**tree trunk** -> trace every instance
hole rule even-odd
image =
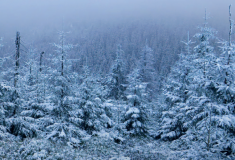
[[[17,87],[18,78],[19,72],[18,74],[19,64],[20,50],[20,32],[17,32],[16,35],[16,41],[15,39],[16,48],[15,63],[15,68],[14,83],[14,87]]]
[[[40,73],[42,70],[42,57],[44,53],[45,52],[41,52],[40,59]]]

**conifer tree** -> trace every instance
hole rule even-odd
[[[151,99],[154,93],[156,86],[156,78],[155,76],[156,74],[154,66],[154,59],[153,50],[147,45],[147,41],[146,39],[146,43],[141,52],[138,68],[139,70],[142,82],[148,83],[147,84],[147,88],[149,93],[150,98],[148,99]]]
[[[147,98],[148,96],[146,92],[146,83],[142,83],[141,80],[141,76],[138,69],[135,69],[133,72],[128,75],[128,80],[129,84],[126,91],[128,102],[128,106],[126,110],[126,112],[124,116],[124,123],[127,130],[130,134],[135,135],[142,135],[147,133],[147,125],[146,127],[147,121],[147,115],[146,110]]]
[[[213,47],[209,45],[210,39],[214,37],[215,31],[207,26],[207,20],[202,28],[201,26],[201,32],[195,35],[199,44],[194,47],[194,54],[187,56],[180,60],[172,70],[165,88],[165,102],[162,104],[165,109],[162,115],[160,131],[161,138],[164,140],[173,140],[179,138],[189,144],[193,141],[198,142],[201,146],[209,151],[213,148],[215,148],[222,150],[232,150],[234,144],[228,143],[233,138],[231,130],[234,130],[233,119],[234,119],[233,110],[231,108],[233,101],[231,97],[233,97],[233,85],[228,85],[234,74],[232,73],[233,67],[228,64],[228,55],[227,51],[231,51],[230,62],[232,62],[232,57],[233,53],[231,47],[222,47],[224,52],[217,58],[213,50]],[[227,79],[225,84],[225,78]],[[186,74],[181,74],[185,72]]]
[[[172,71],[169,77],[169,81],[167,83],[165,91],[165,104],[167,105],[166,110],[163,114],[162,125],[162,139],[168,140],[172,140],[177,138],[184,134],[190,128],[201,123],[201,119],[207,115],[214,100],[212,99],[216,94],[215,83],[213,80],[215,73],[214,67],[216,63],[216,58],[213,52],[213,47],[209,46],[209,40],[214,37],[214,30],[206,26],[207,22],[206,20],[204,26],[200,28],[201,32],[196,34],[195,36],[198,40],[199,44],[193,49],[195,53],[191,55],[183,56]]]
[[[124,51],[122,50],[120,45],[118,45],[118,48],[116,52],[116,59],[114,63],[111,68],[111,71],[110,76],[108,80],[108,85],[110,90],[109,93],[109,97],[114,98],[116,100],[118,100],[125,99],[124,92],[126,88],[125,83],[126,85],[126,81],[124,73],[124,65],[122,57],[123,57]]]
[[[26,113],[29,107],[27,101],[28,101],[26,93],[28,88],[26,86],[26,91],[24,86],[33,85],[33,80],[30,76],[28,80],[23,72],[24,68],[24,67],[22,63],[20,65],[20,46],[21,44],[19,32],[18,33],[17,31],[15,44],[16,44],[15,66],[14,81],[14,90],[12,93],[10,100],[11,104],[7,111],[8,112],[13,114],[9,114],[9,116],[6,120],[7,131],[20,139],[23,139],[29,137],[36,137],[39,133],[38,127],[35,123],[34,125],[35,119],[27,115],[23,115],[25,111]],[[25,78],[27,79],[25,82]]]
[[[56,51],[58,55],[52,59],[53,65],[59,68],[59,71],[52,68],[50,69],[51,75],[48,80],[49,82],[49,89],[52,95],[50,95],[50,99],[53,104],[50,114],[52,117],[51,123],[44,129],[47,133],[47,139],[58,142],[64,143],[69,142],[77,146],[80,142],[80,138],[84,135],[82,131],[78,128],[77,124],[71,121],[71,117],[74,116],[71,112],[75,109],[77,101],[75,97],[75,93],[73,89],[77,86],[72,87],[72,83],[74,82],[74,74],[69,72],[69,68],[68,61],[67,52],[73,48],[73,45],[69,44],[65,44],[65,34],[62,30],[59,35],[60,44],[53,44],[57,49]]]
[[[85,130],[86,132],[90,134],[94,131],[98,131],[104,128],[112,127],[113,123],[108,114],[106,108],[102,104],[104,100],[103,96],[102,96],[101,92],[105,92],[105,90],[95,77],[92,76],[87,65],[83,67],[84,71],[83,81],[79,88],[79,98],[80,96],[79,104],[79,108],[77,112],[78,117],[80,120],[79,124],[81,129]]]

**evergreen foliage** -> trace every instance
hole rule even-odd
[[[107,82],[110,90],[109,92],[109,96],[110,98],[114,98],[116,100],[125,99],[124,92],[126,88],[125,83],[126,85],[126,81],[124,73],[124,65],[122,57],[123,57],[124,53],[124,51],[122,50],[120,45],[118,45],[118,48],[116,52],[116,58],[113,65],[112,64],[110,76]]]
[[[128,131],[133,135],[139,135],[146,134],[147,130],[146,126],[147,118],[146,108],[147,102],[146,97],[147,99],[146,88],[146,83],[141,82],[141,76],[138,69],[135,69],[132,73],[128,75],[128,79],[129,85],[126,92],[127,92],[128,105],[124,118],[124,123],[127,130]]]
[[[112,125],[112,121],[109,116],[111,116],[106,114],[109,110],[104,106],[102,105],[103,97],[101,93],[106,91],[105,90],[101,85],[99,81],[91,76],[89,72],[88,66],[84,66],[84,73],[85,73],[83,81],[79,88],[79,92],[78,94],[79,98],[79,102],[78,117],[80,120],[79,125],[80,123],[80,128],[85,130],[86,131],[90,134],[94,131],[99,131],[104,128],[111,127]]]
[[[90,153],[100,158],[125,158],[129,157],[133,159],[172,159],[211,159],[215,154],[220,159],[225,158],[234,158],[235,150],[234,136],[235,132],[235,93],[234,76],[235,70],[234,62],[235,46],[231,40],[231,32],[229,42],[222,40],[217,43],[211,43],[219,39],[214,36],[218,32],[207,26],[207,16],[204,25],[195,36],[195,43],[188,38],[187,42],[183,42],[187,49],[178,55],[178,61],[172,66],[173,62],[177,59],[175,53],[179,53],[181,46],[177,47],[169,45],[173,41],[171,37],[166,38],[159,36],[158,40],[149,35],[152,39],[141,48],[144,44],[142,32],[131,28],[126,37],[118,37],[122,43],[123,48],[119,44],[115,52],[116,41],[107,35],[100,36],[97,41],[87,42],[86,32],[82,42],[78,45],[72,45],[65,41],[66,32],[59,32],[59,43],[49,47],[46,53],[31,48],[27,51],[16,50],[23,54],[22,58],[0,57],[0,159],[72,159],[86,159]],[[1,37],[0,52],[4,48]],[[230,12],[230,27],[232,26]],[[95,33],[91,30],[90,36]],[[42,54],[45,56],[42,63]],[[37,53],[42,53],[38,58]],[[80,59],[74,59],[77,55]]]
[[[156,79],[158,78],[154,76],[156,76],[156,72],[154,66],[154,57],[153,53],[154,53],[152,49],[147,45],[147,41],[146,39],[146,44],[143,48],[141,52],[140,58],[138,66],[141,81],[147,83],[147,90],[149,93],[149,100],[153,98],[151,97],[154,96],[154,92],[156,91]]]
[[[233,146],[233,142],[225,143],[224,141],[230,141],[234,130],[233,123],[234,116],[233,109],[232,110],[234,93],[233,85],[230,86],[232,79],[232,75],[233,65],[227,63],[228,61],[228,54],[233,55],[233,50],[225,46],[221,49],[226,49],[218,58],[213,51],[213,48],[209,44],[210,39],[214,37],[215,31],[205,25],[205,26],[201,28],[201,32],[195,35],[199,44],[194,47],[194,53],[189,55],[181,54],[180,59],[172,70],[164,89],[165,101],[162,107],[166,110],[162,113],[160,134],[162,140],[174,140],[179,138],[185,141],[190,145],[189,141],[196,141],[201,144],[201,146],[208,150],[208,151],[218,149],[222,151],[234,148]]]

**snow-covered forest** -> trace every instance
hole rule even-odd
[[[195,2],[178,1],[183,5],[150,0],[147,4],[140,0],[125,2],[91,1],[93,5],[88,2],[62,1],[51,1],[57,3],[48,7],[49,3],[45,1],[34,2],[25,0],[25,1],[0,2],[0,137],[0,159],[20,159],[24,160],[53,159],[127,159],[139,160],[164,159],[235,159],[235,39],[234,32],[235,6],[230,5],[230,1],[225,2],[219,1]],[[80,14],[77,21],[75,14]],[[77,6],[80,11],[75,12]],[[93,10],[94,14],[88,15]],[[168,9],[172,11],[162,11]]]

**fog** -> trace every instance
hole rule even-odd
[[[221,0],[197,0],[192,1],[186,0],[144,0],[68,0],[70,1],[60,0],[0,0],[0,37],[4,38],[3,42],[4,46],[2,53],[14,53],[14,44],[16,31],[20,32],[23,45],[29,48],[32,44],[34,48],[48,52],[53,52],[50,44],[58,41],[58,31],[64,30],[73,33],[68,36],[68,41],[73,44],[77,44],[81,45],[79,50],[73,50],[74,54],[86,50],[87,53],[76,54],[78,59],[83,54],[90,55],[91,59],[94,55],[99,50],[98,46],[101,45],[105,50],[103,54],[109,53],[113,60],[115,48],[115,44],[121,44],[124,50],[130,54],[136,52],[136,57],[144,44],[146,39],[149,39],[149,44],[160,57],[168,52],[168,55],[176,53],[177,55],[182,49],[181,41],[187,39],[187,33],[189,30],[191,38],[198,30],[197,27],[204,24],[205,8],[209,17],[208,25],[214,28],[218,31],[218,37],[228,40],[229,22],[228,10],[229,6],[234,1],[230,0],[223,1]],[[169,56],[167,59],[169,66],[175,61],[176,57],[173,58]],[[235,17],[235,7],[232,6],[232,18]],[[128,46],[135,44],[135,51]],[[165,49],[169,44],[169,49],[166,53]],[[108,60],[107,61],[110,67],[112,61]],[[92,65],[96,64],[94,59],[91,63]],[[157,44],[164,43],[159,47]],[[125,37],[129,37],[127,41]]]
[[[0,0],[0,159],[128,159],[235,159],[235,69],[235,38],[231,31],[231,19],[235,20],[235,6],[232,6],[232,19],[229,15],[229,6],[235,0]]]
[[[158,21],[174,26],[180,25],[189,21],[199,25],[203,23],[204,12],[206,8],[211,18],[209,22],[214,28],[228,26],[228,6],[234,1],[230,0],[223,1],[221,0],[196,0],[192,1],[186,0],[168,0],[164,1],[160,0],[115,0],[117,1],[111,0],[71,0],[67,1],[63,0],[42,0],[38,1],[26,0],[0,0],[0,19],[1,23],[0,30],[0,35],[6,37],[4,36],[14,35],[16,31],[20,31],[26,34],[28,31],[36,29],[39,30],[49,29],[50,27],[54,29],[61,29],[63,18],[64,20],[64,24],[77,24],[82,25],[82,24],[109,23],[120,23],[137,20],[145,22],[142,20]],[[235,12],[235,8],[232,8],[232,12]]]
[[[191,38],[198,30],[198,26],[203,25],[206,9],[207,13],[209,26],[216,29],[218,32],[217,37],[228,40],[229,24],[229,17],[228,10],[229,6],[234,1],[230,0],[223,1],[221,0],[196,0],[192,1],[186,0],[129,0],[71,0],[67,1],[63,0],[0,0],[0,37],[3,37],[3,47],[0,54],[2,56],[13,54],[15,50],[14,44],[16,31],[20,31],[22,43],[25,47],[22,56],[28,57],[25,53],[29,51],[29,48],[34,48],[38,50],[37,53],[44,51],[50,53],[55,52],[51,44],[57,42],[58,44],[58,31],[63,30],[72,33],[67,36],[68,42],[79,46],[69,53],[74,58],[79,58],[83,57],[79,65],[83,65],[84,57],[88,57],[90,65],[97,66],[95,70],[100,70],[100,60],[103,66],[102,72],[108,72],[115,57],[116,44],[121,44],[126,54],[127,61],[130,61],[130,70],[134,67],[135,63],[131,58],[138,59],[141,50],[147,40],[150,47],[154,50],[155,56],[155,66],[160,73],[162,69],[167,68],[167,72],[177,59],[177,55],[185,48],[181,42],[186,39],[189,30]],[[232,18],[235,19],[235,7],[232,6]],[[98,56],[100,58],[93,58]]]

